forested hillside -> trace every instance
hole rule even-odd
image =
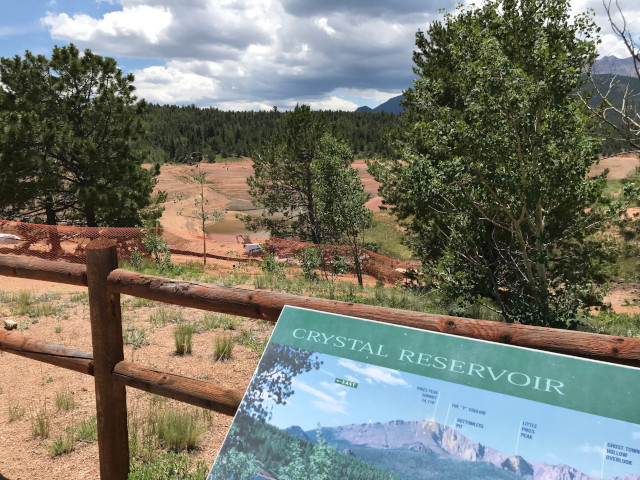
[[[144,118],[146,133],[136,146],[151,150],[150,162],[193,162],[201,157],[212,160],[217,156],[225,158],[237,156],[250,156],[260,145],[262,141],[270,137],[282,127],[284,119],[288,113],[275,110],[255,112],[251,111],[241,112],[222,111],[214,108],[199,108],[195,106],[180,107],[173,105],[149,105]],[[400,115],[385,112],[375,113],[325,111],[313,113],[315,115],[324,116],[331,127],[333,135],[348,142],[353,151],[359,156],[381,155],[387,153],[386,146],[383,140],[387,132],[398,126]]]

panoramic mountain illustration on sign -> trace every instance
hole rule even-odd
[[[422,479],[640,480],[640,427],[637,414],[625,398],[633,398],[637,372],[628,368],[394,326],[377,324],[363,320],[286,307],[263,357],[208,479],[303,479],[342,478],[374,480]],[[607,386],[588,379],[607,378]]]

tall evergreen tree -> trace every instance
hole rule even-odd
[[[0,58],[0,167],[0,185],[14,195],[0,198],[0,212],[9,217],[41,218],[48,224],[56,224],[60,221],[89,225],[132,226],[141,224],[140,210],[149,205],[156,172],[141,168],[143,157],[131,147],[142,132],[141,114],[144,102],[136,103],[132,75],[122,75],[114,59],[93,54],[89,49],[82,53],[73,45],[66,47],[55,47],[50,59],[25,52],[24,57]]]

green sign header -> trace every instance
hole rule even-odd
[[[463,385],[629,422],[640,423],[640,369],[615,365],[483,341],[385,324],[372,321],[286,306],[281,314],[280,319],[273,333],[271,341],[282,344],[345,358]]]

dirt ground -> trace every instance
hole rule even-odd
[[[209,203],[206,208],[213,210],[228,209],[223,219],[207,227],[208,233],[231,234],[249,234],[240,220],[236,219],[236,214],[250,212],[257,213],[252,204],[245,180],[253,174],[252,159],[244,158],[236,161],[199,164],[199,169],[210,183],[205,186],[205,196]],[[164,165],[161,169],[156,190],[165,190],[168,194],[168,201],[163,205],[165,209],[161,221],[165,228],[185,231],[196,232],[200,229],[194,210],[194,201],[200,193],[200,184],[191,179],[197,171],[195,166],[179,165]],[[366,206],[377,212],[382,199],[377,196],[378,184],[366,170],[366,160],[359,159],[354,162],[354,166],[359,172],[365,191],[374,198]]]
[[[74,372],[0,351],[0,479],[18,480],[44,477],[54,479],[99,479],[97,443],[77,442],[73,452],[51,459],[47,449],[66,427],[72,427],[89,418],[95,411],[93,377]],[[125,360],[240,390],[245,390],[259,359],[255,352],[236,342],[231,361],[215,362],[212,355],[212,345],[215,335],[236,334],[241,330],[252,330],[260,340],[271,334],[272,325],[248,319],[241,320],[236,331],[230,332],[218,329],[195,334],[193,338],[193,354],[182,356],[175,354],[173,334],[174,324],[154,325],[150,322],[150,314],[159,308],[177,312],[190,321],[199,323],[205,315],[202,311],[167,305],[129,307],[130,297],[123,296],[123,326],[145,331],[150,344],[135,350],[130,346],[125,346]],[[85,351],[91,351],[88,304],[75,300],[84,288],[1,277],[0,291],[8,292],[28,291],[35,295],[58,293],[60,297],[50,303],[62,307],[62,312],[54,316],[41,317],[37,320],[11,315],[8,305],[0,305],[0,318],[16,320],[23,329],[20,333],[32,338]],[[214,412],[211,424],[194,456],[194,461],[201,459],[211,466],[233,418]],[[147,410],[151,396],[145,392],[126,387],[129,415],[139,415]],[[31,432],[32,421],[37,414],[46,411],[51,423],[49,439],[34,439]],[[58,392],[72,392],[76,407],[69,412],[56,410],[55,397]],[[17,405],[24,407],[24,415],[20,420],[9,421],[9,408]],[[185,409],[185,404],[174,403]]]
[[[66,427],[76,425],[96,412],[92,377],[9,354],[0,352],[0,479],[18,480],[44,477],[54,479],[98,479],[97,443],[77,442],[74,452],[51,459],[47,448]],[[232,388],[245,389],[257,364],[257,354],[237,343],[231,361],[215,362],[211,354],[213,338],[226,333],[219,329],[194,335],[194,354],[181,357],[174,353],[173,338],[174,325],[154,326],[149,321],[152,311],[160,307],[178,312],[191,321],[201,321],[205,312],[172,306],[124,308],[123,325],[146,330],[150,344],[134,351],[131,346],[125,346],[125,359]],[[19,279],[0,276],[0,293],[8,294],[27,291],[34,295],[47,294],[60,297],[54,301],[62,310],[58,315],[33,319],[13,316],[7,303],[0,303],[0,318],[16,319],[29,337],[87,351],[91,350],[88,304],[73,299],[87,289],[46,282]],[[229,209],[222,233],[242,233],[242,224],[235,219],[235,213],[250,210],[251,205],[245,182],[252,171],[251,159],[244,159],[239,161],[200,165],[210,182],[207,197],[210,209]],[[190,166],[163,166],[157,188],[167,191],[169,195],[162,221],[166,228],[195,232],[199,229],[193,211],[193,199],[198,193],[199,184],[189,180]],[[215,413],[212,424],[195,456],[211,465],[233,418]],[[606,300],[612,303],[615,312],[638,313],[638,308],[629,304],[640,302],[640,289],[626,285],[614,285]],[[614,157],[603,161],[592,170],[593,175],[609,167],[609,178],[623,178],[639,164],[636,157]],[[31,432],[31,419],[45,408],[51,420],[51,434],[49,439],[33,439]],[[367,206],[375,211],[381,205],[381,197],[376,197],[378,185],[366,171],[365,160],[359,160],[354,164],[360,172],[366,191],[373,196]],[[130,413],[144,411],[149,401],[149,394],[128,388],[127,393]],[[57,411],[54,399],[57,392],[71,391],[77,407],[69,412]],[[246,318],[237,328],[254,331],[261,339],[268,335],[272,327]],[[9,406],[24,406],[25,412],[21,420],[9,421]],[[213,272],[234,268],[229,262],[209,262]],[[235,245],[238,254],[242,253],[242,244]]]
[[[589,174],[591,176],[595,176],[601,174],[606,169],[610,170],[606,177],[611,180],[618,179],[623,179],[632,172],[636,168],[640,165],[640,160],[637,155],[621,155],[617,156],[611,157],[602,160],[597,164],[593,166]]]

